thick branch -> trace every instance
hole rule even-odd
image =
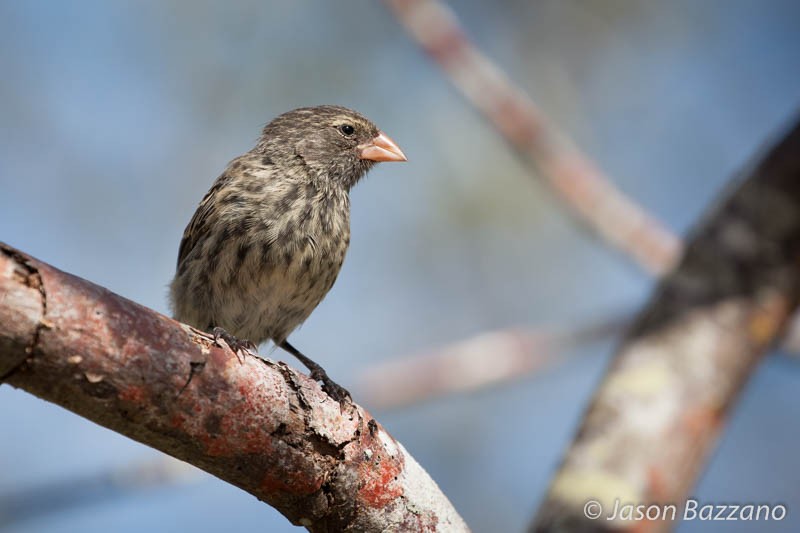
[[[532,528],[536,531],[654,531],[671,526],[664,522],[606,521],[616,500],[621,504],[682,504],[714,445],[727,411],[758,360],[787,324],[800,296],[800,127],[799,121],[721,205],[697,228],[678,267],[660,285],[625,340],[598,391],[571,446]],[[607,512],[592,523],[584,517],[584,504],[596,499]]]
[[[207,336],[104,289],[31,258],[0,243],[0,374],[6,382],[68,409],[95,422],[201,468],[271,504],[294,523],[315,531],[467,531],[466,526],[443,494],[411,456],[362,408],[353,404],[342,409],[322,392],[316,383],[282,363],[250,357],[241,360],[228,350],[217,347]]]

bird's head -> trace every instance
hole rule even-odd
[[[406,157],[394,141],[381,131],[370,121],[359,113],[343,107],[326,105],[295,109],[277,117],[265,127],[256,149],[272,159],[288,165],[300,164],[309,168],[315,178],[326,178],[339,183],[349,189],[377,162],[388,161],[406,161]]]

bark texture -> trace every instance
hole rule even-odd
[[[433,481],[405,450],[363,408],[352,404],[343,409],[320,390],[317,383],[282,363],[250,357],[241,359],[227,349],[219,348],[210,337],[84,280],[58,270],[0,242],[0,380],[66,408],[97,423],[192,464],[239,487],[278,509],[293,523],[315,531],[466,531],[467,527]]]
[[[658,531],[673,526],[669,522],[606,521],[615,503],[682,505],[710,454],[729,408],[757,362],[788,323],[800,293],[800,125],[796,124],[769,152],[732,187],[724,202],[711,212],[690,237],[685,254],[677,267],[661,284],[629,332],[600,387],[532,525],[530,531]],[[601,519],[591,521],[584,516],[584,507],[591,499],[599,503],[604,511]]]

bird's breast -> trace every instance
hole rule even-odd
[[[281,339],[306,319],[332,287],[341,269],[350,240],[349,213],[349,204],[332,204],[326,209],[299,209],[287,211],[280,223],[275,226],[281,229],[256,246],[263,253],[249,255],[241,262],[235,278],[240,283],[239,296],[246,303],[241,309],[256,310],[262,321],[270,325],[267,337]],[[249,320],[243,314],[241,320]]]

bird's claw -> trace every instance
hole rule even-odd
[[[290,353],[306,366],[310,372],[310,377],[316,381],[322,382],[322,390],[332,399],[338,402],[343,409],[347,403],[352,403],[351,396],[347,390],[331,380],[323,368],[318,364],[306,356],[284,339],[278,346]]]
[[[332,380],[322,368],[313,370],[310,374],[311,378],[322,383],[322,390],[332,399],[338,402],[343,408],[346,403],[352,403],[352,399],[349,391]]]
[[[227,345],[236,355],[239,359],[240,363],[244,363],[244,356],[248,355],[255,355],[257,348],[254,343],[249,340],[243,339],[239,339],[229,333],[224,329],[220,327],[215,327],[213,330],[214,341],[216,345],[222,347],[220,340],[224,341]]]

